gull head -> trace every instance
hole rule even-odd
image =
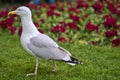
[[[29,8],[24,6],[20,6],[22,7],[18,7],[16,10],[12,11],[9,12],[8,15],[12,15],[15,14],[21,17],[27,16],[31,16],[31,12]]]

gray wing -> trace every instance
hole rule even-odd
[[[71,54],[66,50],[60,47],[56,46],[56,43],[53,42],[55,41],[51,40],[50,38],[50,41],[54,41],[52,42],[49,42],[47,39],[47,43],[44,39],[44,41],[37,37],[34,37],[30,39],[30,42],[32,43],[27,44],[27,46],[36,56],[41,57],[47,59],[61,60],[65,60],[66,61],[70,60],[70,58]]]
[[[51,38],[44,34],[40,34],[36,36],[31,38],[30,41],[32,44],[36,46],[41,48],[42,47],[58,47],[57,43],[51,39]]]

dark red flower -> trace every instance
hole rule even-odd
[[[85,16],[85,18],[89,17],[90,14],[87,13],[83,16]]]
[[[57,25],[51,28],[51,32],[54,32],[52,33],[57,32],[65,32],[66,30],[67,29],[63,26]]]
[[[31,4],[25,4],[25,6],[26,6],[33,9],[38,9],[39,7],[39,5]]]
[[[56,12],[53,11],[55,10],[50,10],[48,11],[47,12],[47,16],[53,16],[54,15],[59,17],[60,16],[62,15]]]
[[[92,45],[97,45],[97,42],[93,41],[88,42]]]
[[[0,11],[0,17],[7,17],[8,13],[8,11],[4,10],[2,11]]]
[[[86,25],[85,29],[91,31],[98,31],[99,29],[100,28],[96,25],[90,22]]]
[[[21,36],[22,32],[22,27],[19,27],[18,31],[18,35]]]
[[[2,20],[1,22],[0,20],[0,26],[2,29],[6,29],[7,28],[7,24],[6,20]]]
[[[118,38],[113,40],[112,39],[112,43],[113,47],[117,47],[120,46],[120,38]]]
[[[109,17],[113,17],[112,16],[111,14],[106,14],[108,15],[104,15],[103,18],[106,19]]]
[[[80,30],[80,28],[76,23],[72,22],[68,23],[67,26],[71,29],[75,29]]]
[[[40,22],[45,23],[45,19],[40,19]]]
[[[8,25],[12,25],[14,21],[14,17],[16,16],[12,16],[10,17],[5,20],[7,24]]]
[[[120,29],[120,25],[115,25],[114,28],[116,29]]]
[[[16,10],[18,6],[14,6],[13,5],[12,10]]]
[[[115,30],[110,30],[106,32],[105,33],[106,37],[118,36],[118,32]]]
[[[53,16],[54,14],[54,10],[51,10],[47,11],[47,16]]]
[[[120,10],[117,9],[116,15],[117,14],[119,17],[120,15]]]
[[[70,18],[75,22],[79,22],[80,18],[81,17],[77,16],[70,14]]]
[[[94,5],[93,6],[93,7],[97,13],[102,13],[103,6],[101,2],[99,0],[97,3],[96,1]]]
[[[45,32],[41,29],[39,29],[37,30],[41,33],[43,33]]]
[[[78,9],[73,7],[71,7],[67,10],[70,12],[72,12],[79,13]]]
[[[34,24],[36,27],[40,27],[39,26],[38,22],[34,22]]]
[[[49,7],[50,5],[46,3],[40,5],[42,6],[40,7],[44,8],[49,9]]]
[[[58,37],[58,41],[62,42],[66,42],[66,39],[63,37]]]
[[[63,25],[66,24],[65,21],[60,21],[59,23]]]
[[[64,11],[64,7],[60,7],[59,9],[60,11]]]
[[[14,21],[14,16],[10,16],[12,17],[7,18],[4,20],[0,21],[0,26],[2,29],[6,29],[8,26],[12,26],[12,25]]]
[[[82,0],[78,0],[77,4],[78,2],[77,7],[78,8],[87,8],[88,7],[88,3],[87,5],[86,1]]]
[[[9,24],[8,28],[10,31],[11,36],[12,35],[15,34],[16,30],[16,28],[15,27],[11,25],[11,27]]]
[[[107,5],[107,9],[113,13],[116,13],[117,9],[116,8],[112,3],[108,3]]]
[[[117,20],[116,19],[111,16],[113,15],[106,15],[105,17],[104,15],[105,21],[104,23],[103,23],[105,27],[111,28],[113,25],[113,27],[117,25]]]
[[[56,13],[55,11],[54,15],[58,17],[62,16],[61,15],[60,13]]]
[[[55,5],[51,5],[50,4],[49,9],[54,10],[58,7]]]

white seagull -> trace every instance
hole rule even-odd
[[[10,15],[17,14],[20,18],[22,23],[22,27],[23,31],[22,32],[21,39],[20,37],[21,43],[22,45],[25,50],[32,55],[35,56],[36,62],[35,70],[34,73],[31,73],[27,74],[27,76],[32,75],[37,75],[38,65],[38,60],[39,56],[40,58],[53,60],[62,61],[67,63],[71,65],[80,64],[82,64],[82,62],[81,62],[77,59],[73,57],[72,56],[68,51],[61,47],[52,39],[48,36],[44,34],[41,34],[37,29],[33,23],[32,19],[32,15],[30,9],[28,7],[22,6],[20,8],[19,6],[16,10],[12,11],[11,11],[7,14]],[[57,69],[56,63],[54,61],[53,71],[56,71]]]

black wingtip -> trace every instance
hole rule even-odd
[[[75,58],[71,56],[71,58],[70,56],[71,60],[70,63],[81,64],[82,64],[84,63]]]

